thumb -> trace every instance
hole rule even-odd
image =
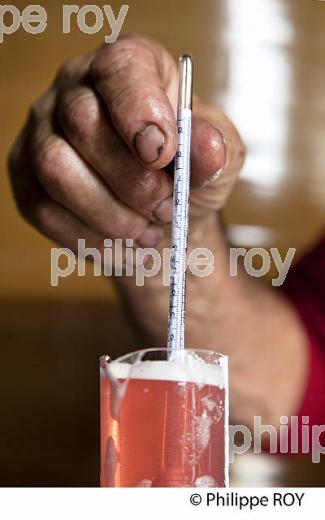
[[[191,149],[191,202],[201,207],[201,209],[212,210],[220,209],[224,206],[233,186],[237,179],[244,161],[245,153],[245,148],[238,131],[225,114],[216,107],[201,103],[196,99],[194,104]]]

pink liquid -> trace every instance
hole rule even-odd
[[[217,386],[157,379],[130,379],[127,383],[121,379],[112,384],[107,377],[101,379],[101,486],[122,487],[135,487],[139,486],[156,487],[225,486],[226,481],[225,442],[225,390]]]

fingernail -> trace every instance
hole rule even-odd
[[[145,230],[143,234],[137,240],[137,242],[140,246],[145,247],[154,247],[159,244],[159,243],[162,239],[164,235],[163,227],[152,224],[149,224],[149,225]]]
[[[215,180],[219,178],[224,172],[226,168],[227,158],[227,143],[225,138],[221,131],[217,129],[211,125],[211,128],[213,132],[214,138],[212,141],[213,146],[218,154],[218,162],[220,167],[214,172],[203,182],[202,186],[203,188],[210,184]],[[221,150],[223,152],[221,155]]]
[[[224,167],[221,168],[215,172],[205,180],[202,186],[203,189],[205,187],[215,180],[221,176],[224,171]]]
[[[160,202],[160,203],[154,211],[153,214],[154,215],[156,219],[165,224],[169,224],[172,220],[173,206],[173,201],[172,197],[169,197]]]
[[[165,139],[164,135],[158,127],[154,124],[149,124],[140,132],[136,134],[135,139],[135,145],[137,149],[139,155],[143,162],[147,163],[151,163],[156,160],[159,156],[163,148]]]

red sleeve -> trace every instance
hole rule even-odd
[[[309,340],[309,372],[307,385],[304,397],[297,415],[302,416],[309,416],[309,425],[325,425],[325,419],[325,236],[322,241],[290,271],[282,288],[297,310],[304,324]]]

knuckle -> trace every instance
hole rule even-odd
[[[155,172],[149,171],[141,175],[137,176],[134,182],[131,187],[132,191],[132,196],[134,200],[138,202],[139,207],[145,210],[153,205],[159,199],[161,191],[162,185],[162,178]]]
[[[69,135],[80,140],[85,140],[98,120],[99,116],[99,108],[96,96],[90,91],[88,92],[75,95],[71,94],[65,99],[61,105],[61,117],[62,123]]]
[[[135,37],[125,39],[121,39],[113,44],[100,49],[97,53],[90,67],[90,73],[96,83],[100,85],[104,81],[110,93],[110,104],[114,109],[119,110],[132,108],[135,101],[134,96],[128,95],[133,88],[132,84],[137,86],[139,93],[141,93],[145,78],[143,77],[144,63],[149,75],[151,70],[156,68],[156,62],[152,50],[152,44],[148,41],[144,39]],[[125,81],[126,75],[130,75],[134,78],[133,82]],[[142,63],[142,68],[136,65]]]
[[[109,232],[110,236],[116,239],[120,238],[127,239],[133,239],[142,233],[145,227],[144,223],[144,219],[135,217],[131,219],[129,215],[122,215],[120,214],[117,220],[117,224],[114,226],[114,230],[110,229]]]
[[[140,225],[135,222],[131,223],[133,224],[130,223],[124,227],[123,233],[124,234],[119,236],[124,236],[124,239],[134,239],[142,234],[144,230],[144,226]]]
[[[109,225],[107,231],[108,231],[107,236],[112,236],[112,238],[117,239],[133,238],[133,227],[132,223],[128,220],[123,218],[124,217],[119,216],[118,223],[114,226],[114,230],[111,225]]]
[[[65,167],[67,157],[63,143],[57,143],[47,142],[40,147],[34,159],[35,163],[35,172],[42,184],[46,184],[47,188],[59,184],[62,177],[62,173]]]
[[[124,163],[123,168],[119,168],[116,172],[114,188],[119,194],[119,198],[128,206],[132,208],[142,215],[147,216],[151,216],[153,210],[161,200],[172,194],[172,180],[160,170],[154,171],[150,170],[146,171],[141,167],[136,164],[126,168]]]
[[[135,52],[137,55],[138,44],[135,44],[135,40],[131,38],[121,39],[110,45],[102,46],[97,52],[90,66],[90,73],[95,80],[100,80],[104,77],[110,76],[115,73],[120,71],[124,67],[125,63],[130,63],[129,59],[135,59]]]

